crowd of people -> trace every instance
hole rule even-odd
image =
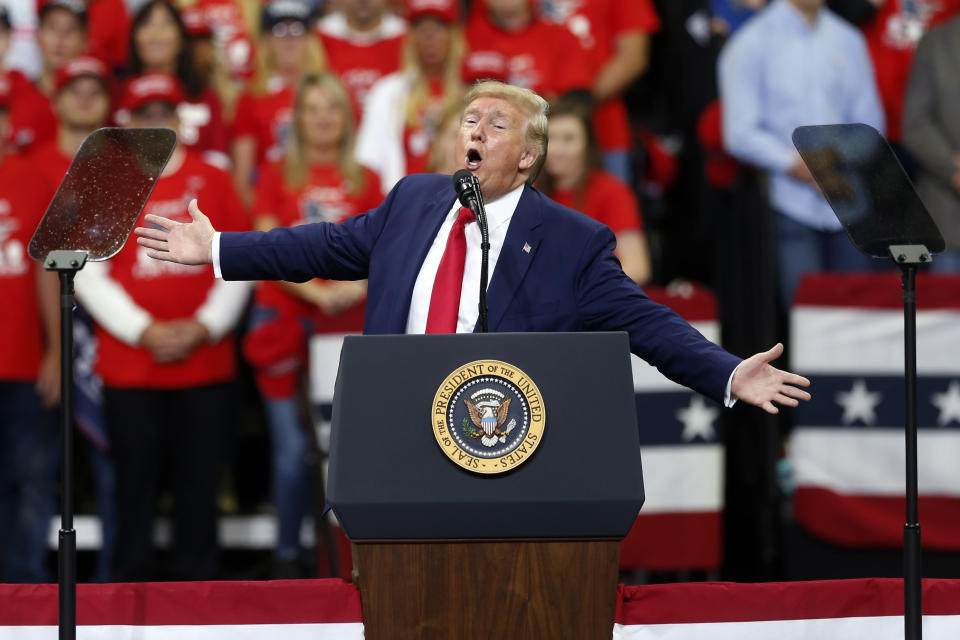
[[[657,263],[640,210],[671,153],[664,139],[636,126],[637,114],[628,110],[628,93],[657,61],[652,44],[664,13],[674,21],[675,6],[650,0],[70,0],[4,0],[0,5],[0,287],[11,311],[0,315],[0,581],[48,581],[45,533],[54,510],[57,451],[54,410],[59,401],[58,281],[28,261],[26,245],[77,149],[88,134],[103,126],[163,126],[178,131],[178,143],[144,212],[187,221],[187,203],[195,197],[218,229],[230,231],[345,220],[376,206],[399,179],[416,172],[452,173],[464,163],[453,151],[464,95],[476,80],[490,78],[533,89],[552,103],[548,154],[536,186],[545,194],[608,225],[616,233],[616,253],[629,277],[642,286],[655,278]],[[103,580],[200,579],[217,577],[217,494],[237,405],[233,398],[240,357],[249,367],[262,400],[270,437],[271,495],[277,518],[276,575],[295,577],[302,569],[300,530],[311,492],[308,462],[316,448],[314,432],[303,424],[300,396],[311,334],[362,331],[366,287],[363,282],[229,283],[215,278],[212,269],[155,262],[132,239],[112,261],[88,264],[76,279],[77,298],[95,323],[105,449],[100,511],[107,544],[96,576]],[[960,204],[960,132],[949,108],[960,100],[951,73],[954,20],[923,39],[907,89],[910,58],[924,31],[951,15],[950,2],[862,0],[832,3],[846,21],[813,0],[713,0],[681,21],[691,40],[726,41],[717,74],[721,102],[698,107],[697,131],[704,156],[701,179],[720,189],[734,188],[737,160],[768,173],[784,305],[804,270],[862,267],[788,139],[795,125],[859,120],[875,125],[915,158],[919,181],[956,257],[960,252],[960,223],[948,223]],[[159,568],[153,549],[153,528],[160,492],[168,484],[174,500],[170,560]],[[911,19],[899,32],[876,24]],[[884,81],[884,65],[900,70],[897,80]],[[908,53],[892,62],[891,45]]]

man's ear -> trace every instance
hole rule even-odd
[[[531,151],[524,151],[522,155],[518,166],[521,171],[524,171],[531,168],[535,163],[538,158],[538,155]]]

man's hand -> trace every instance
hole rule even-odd
[[[798,156],[792,166],[787,171],[787,175],[801,182],[814,186],[816,186],[816,183],[809,169],[803,159]]]
[[[769,413],[776,414],[780,411],[773,403],[793,407],[798,406],[800,400],[810,400],[810,393],[796,387],[806,387],[810,385],[810,381],[804,377],[775,368],[769,364],[783,354],[783,345],[779,343],[768,351],[757,354],[743,361],[734,371],[731,387],[732,395],[748,403],[762,408]]]
[[[151,214],[145,215],[144,222],[161,228],[147,227],[137,227],[134,232],[138,236],[137,243],[148,248],[147,255],[155,259],[191,265],[212,264],[212,242],[215,231],[208,218],[199,209],[195,198],[188,204],[188,211],[192,219],[191,223],[182,223]]]

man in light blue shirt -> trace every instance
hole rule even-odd
[[[884,131],[884,118],[871,62],[863,36],[853,27],[822,6],[825,0],[777,0],[749,21],[731,39],[719,57],[719,84],[723,107],[723,133],[726,150],[741,161],[770,173],[769,198],[777,242],[781,302],[788,307],[800,277],[807,271],[870,269],[870,262],[854,248],[794,147],[790,136],[797,126],[807,125],[862,122]]]

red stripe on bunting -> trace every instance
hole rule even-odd
[[[900,272],[892,271],[883,273],[853,274],[821,273],[808,274],[801,280],[794,298],[794,306],[813,305],[817,306],[858,307],[872,309],[902,309]],[[960,309],[960,276],[922,273],[917,276],[917,305],[919,310],[942,309]]]
[[[836,545],[881,548],[902,548],[903,527],[905,520],[905,497],[840,494],[825,488],[798,487],[793,501],[796,520],[812,534]],[[960,550],[960,498],[923,496],[919,496],[919,513],[923,531],[923,546],[929,550]]]
[[[664,571],[719,568],[721,562],[722,516],[721,512],[667,513],[645,515],[641,513],[621,545],[620,568],[624,570],[641,569]]]
[[[362,623],[359,593],[355,586],[338,579],[253,582],[208,582],[112,584],[79,584],[77,592],[78,625],[188,625],[330,623]],[[57,584],[25,585],[0,584],[0,626],[39,625],[56,625],[58,618]]]
[[[858,579],[847,580],[752,584],[720,583],[687,583],[620,587],[616,617],[617,624],[639,625],[817,619],[846,617],[903,616],[903,581],[896,579]],[[923,580],[923,614],[928,615],[960,615],[960,580]]]

